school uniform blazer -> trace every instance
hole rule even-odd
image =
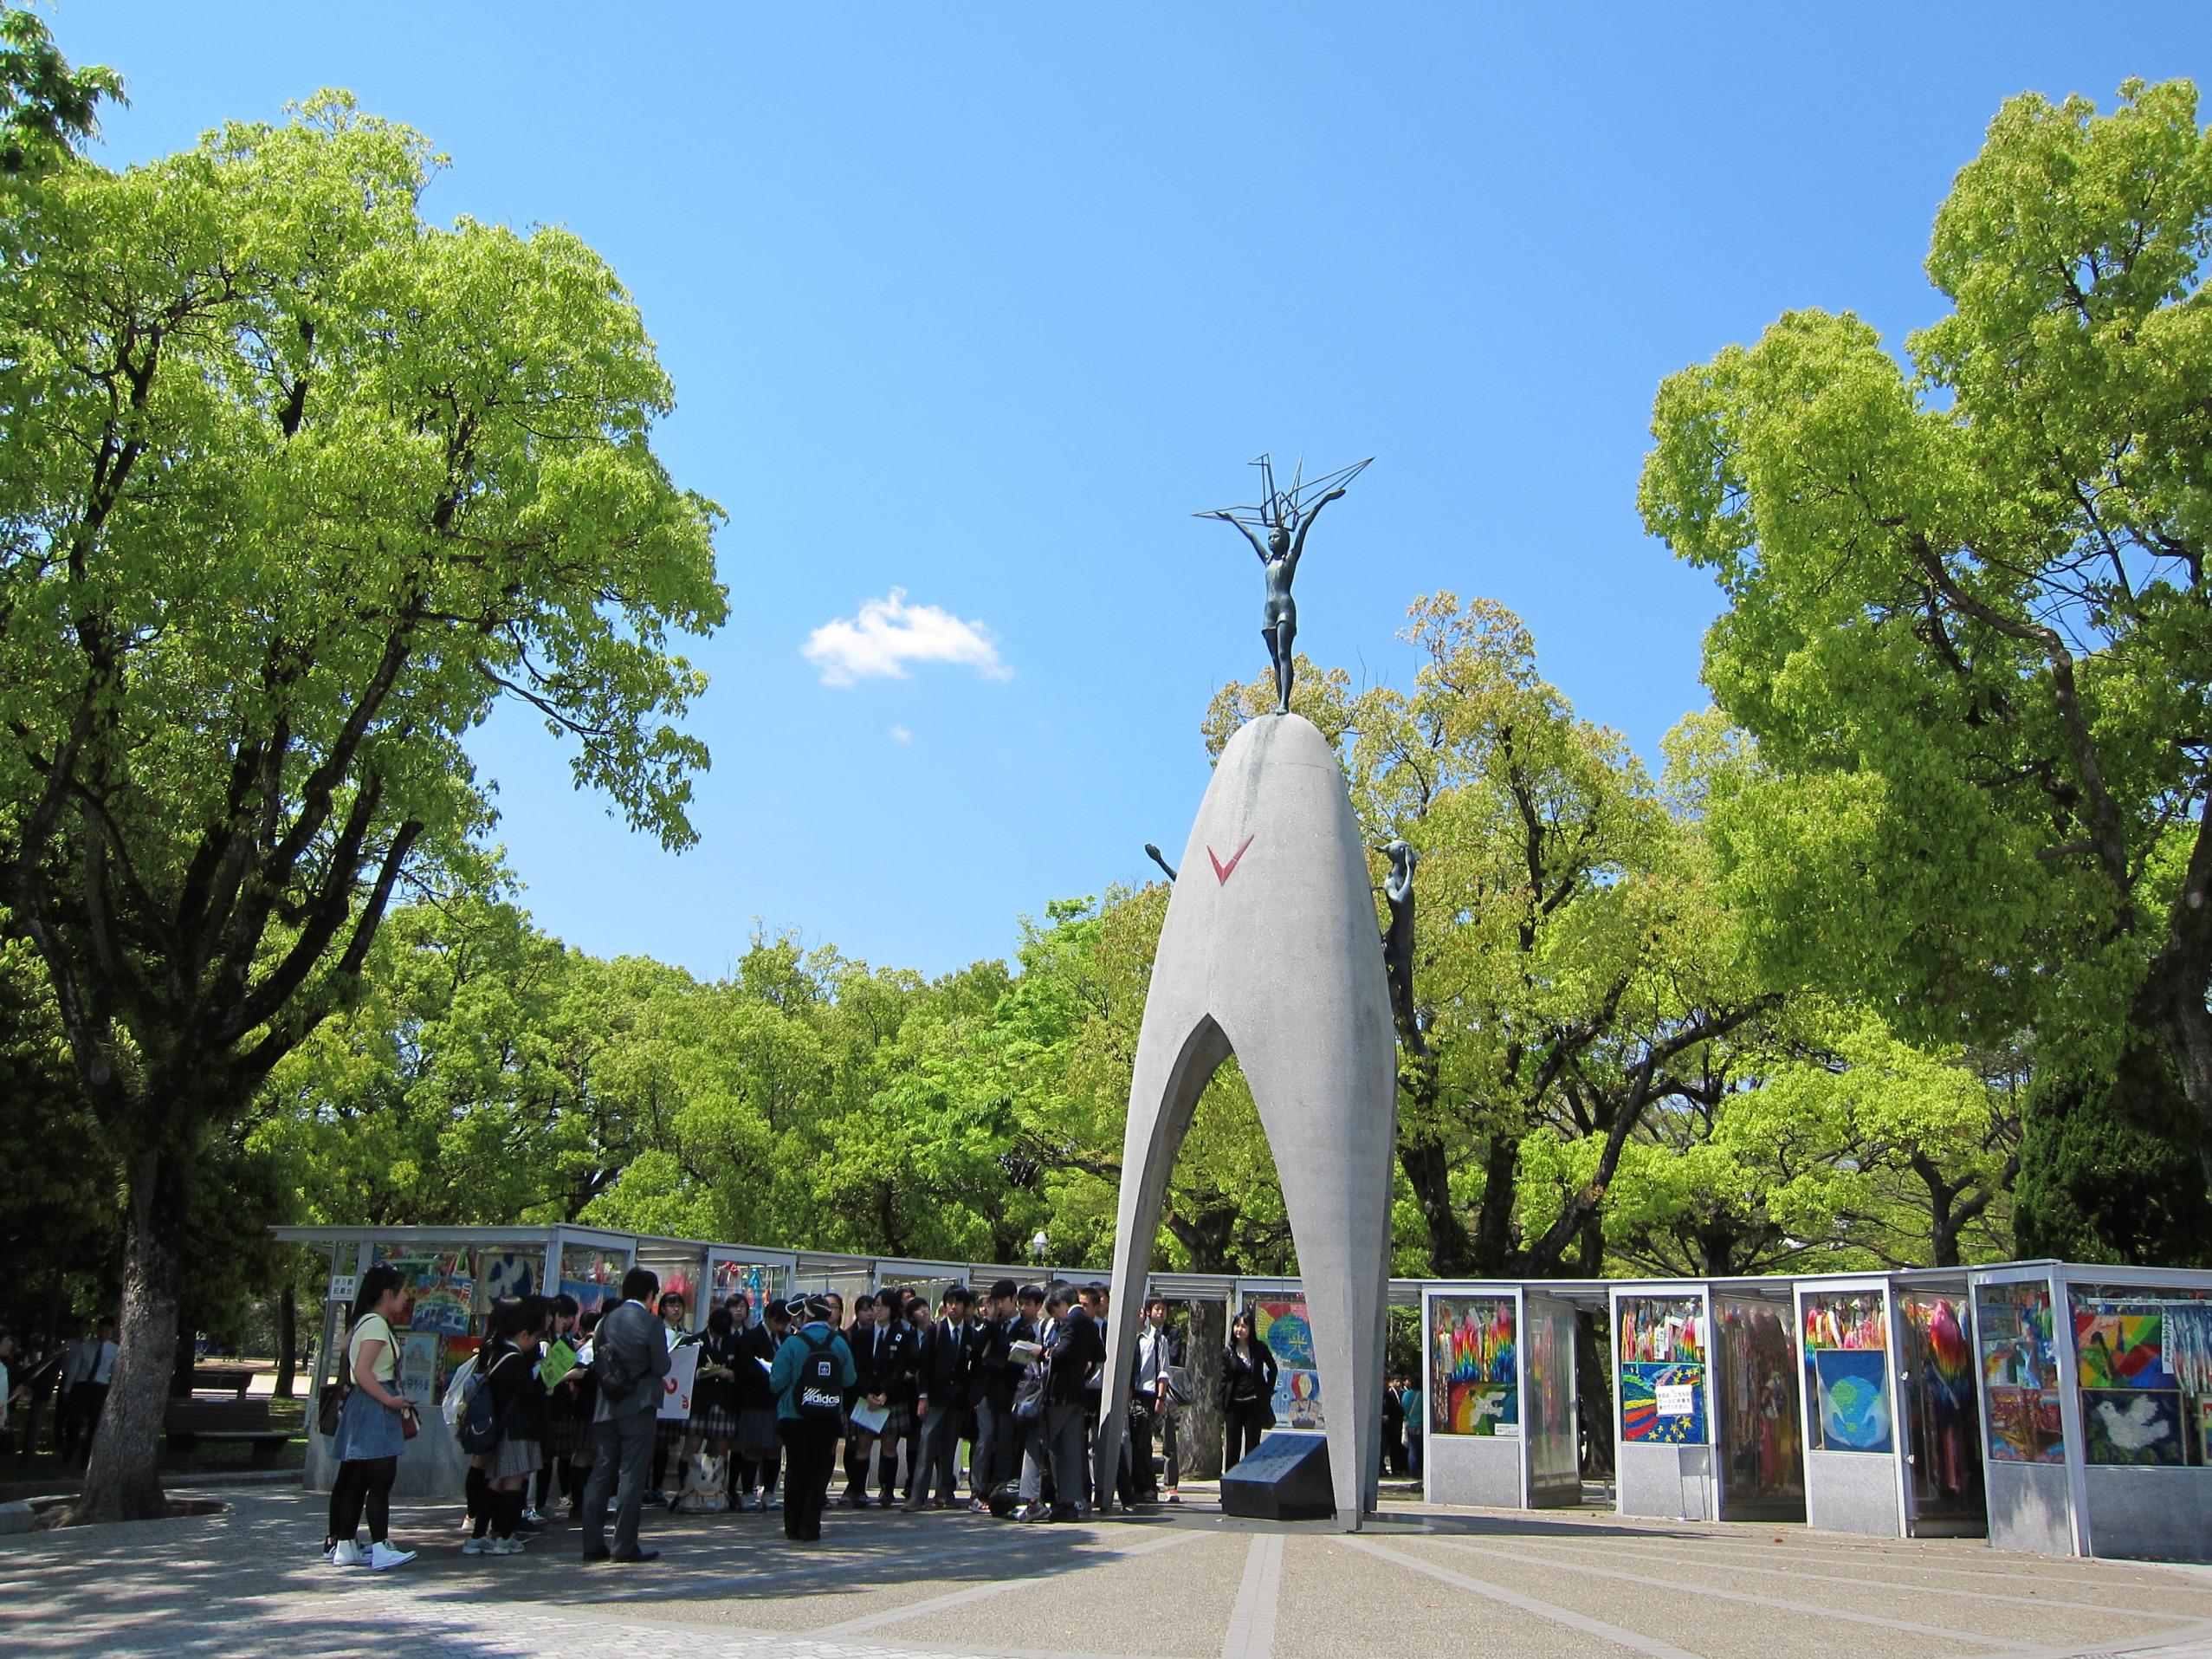
[[[864,1396],[881,1394],[894,1401],[900,1397],[899,1386],[907,1367],[908,1326],[896,1319],[885,1327],[871,1324],[867,1331],[850,1339],[858,1378],[858,1392]]]
[[[1073,1306],[1060,1322],[1051,1346],[1051,1367],[1046,1390],[1048,1402],[1063,1404],[1089,1404],[1094,1391],[1088,1387],[1090,1372],[1105,1359],[1105,1345],[1096,1322],[1079,1306]]]
[[[926,1334],[916,1370],[920,1397],[929,1403],[933,1410],[960,1410],[972,1403],[971,1386],[975,1367],[978,1327],[971,1321],[956,1328],[949,1320],[939,1320]]]
[[[975,1395],[1001,1411],[1009,1410],[1021,1375],[1027,1370],[1027,1363],[1013,1358],[1010,1345],[1017,1339],[1034,1340],[1034,1329],[1017,1315],[984,1322],[977,1348]]]

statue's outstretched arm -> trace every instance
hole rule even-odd
[[[1307,535],[1323,508],[1347,493],[1342,486],[1323,496],[1304,515],[1300,524],[1290,556],[1290,562],[1294,567],[1302,554]]]
[[[1264,548],[1249,528],[1225,509],[1205,515],[1230,524],[1239,531],[1251,545],[1257,556],[1264,563],[1269,556]]]

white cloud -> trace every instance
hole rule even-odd
[[[962,620],[936,606],[909,604],[903,589],[893,587],[886,597],[863,601],[855,619],[838,618],[813,630],[801,648],[802,655],[819,671],[824,684],[849,685],[869,677],[907,677],[909,663],[950,663],[973,666],[987,679],[1011,678],[1012,671],[1000,659],[994,636],[980,621]]]
[[[893,741],[902,745],[910,745],[913,740],[913,734],[909,729],[901,725],[893,725],[889,729],[889,734]]]

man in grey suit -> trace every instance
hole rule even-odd
[[[634,1267],[624,1277],[622,1303],[602,1316],[594,1335],[594,1374],[601,1379],[592,1434],[597,1458],[583,1495],[583,1560],[642,1561],[654,1559],[660,1552],[639,1547],[639,1520],[644,1482],[654,1445],[657,1413],[669,1364],[669,1351],[662,1321],[649,1306],[659,1286],[656,1273]],[[615,1545],[611,1553],[605,1543],[605,1517],[611,1492],[616,1494]],[[637,1381],[621,1394],[611,1394],[605,1382],[611,1368]]]

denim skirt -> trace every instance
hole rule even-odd
[[[340,1461],[365,1461],[397,1456],[401,1453],[404,1439],[400,1414],[373,1399],[358,1385],[348,1393],[340,1410],[340,1419],[335,1442],[336,1455]]]

